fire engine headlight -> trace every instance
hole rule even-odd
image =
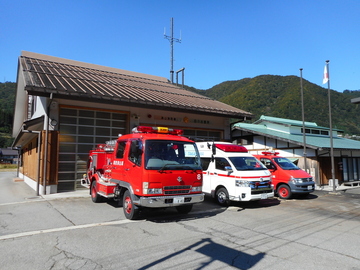
[[[147,194],[162,194],[162,189],[160,188],[151,188],[153,189],[148,189],[147,192]]]
[[[162,188],[153,188],[149,189],[148,186],[149,188],[149,183],[147,182],[143,182],[143,194],[162,194]]]
[[[197,187],[192,187],[191,190],[191,192],[201,192],[202,190],[202,186],[195,186]]]
[[[303,179],[301,178],[296,178],[292,177],[291,176],[290,181],[295,184],[302,183],[303,183]]]
[[[249,181],[241,180],[235,180],[235,186],[240,187],[250,187],[250,185]]]

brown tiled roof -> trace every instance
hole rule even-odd
[[[235,118],[251,118],[252,114],[223,103],[183,89],[169,82],[166,78],[133,72],[70,60],[28,52],[23,52],[19,59],[19,63],[25,79],[25,88],[30,94],[42,96],[47,96],[52,93],[53,97],[77,99],[118,104],[130,106],[154,108],[177,111],[186,111],[196,113],[205,113],[213,115]]]

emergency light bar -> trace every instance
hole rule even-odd
[[[275,155],[275,156],[279,154],[279,152],[269,151],[265,151],[261,153],[264,155]]]
[[[231,144],[214,144],[217,148],[225,152],[243,152],[247,153],[248,151],[244,146]]]
[[[133,133],[157,133],[164,134],[179,135],[183,135],[183,130],[179,129],[175,129],[164,127],[157,127],[143,126],[139,126],[132,129]]]

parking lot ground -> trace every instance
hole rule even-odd
[[[181,269],[293,269],[349,269],[353,270],[360,269],[360,255],[358,247],[360,240],[360,189],[350,189],[333,194],[326,190],[317,190],[306,198],[283,200],[275,198],[254,202],[241,202],[233,203],[228,207],[220,207],[208,196],[203,203],[194,205],[193,211],[186,215],[181,215],[174,209],[144,211],[139,220],[134,221],[126,220],[120,207],[110,201],[96,204],[91,201],[88,193],[83,191],[41,196],[35,196],[35,192],[24,183],[13,181],[14,172],[0,172],[0,183],[4,186],[0,191],[0,255],[3,269]]]

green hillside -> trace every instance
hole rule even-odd
[[[8,82],[0,83],[0,148],[11,146],[12,140],[11,136],[13,120],[13,112],[14,108],[15,98],[16,83]]]
[[[187,88],[188,90],[196,92],[254,114],[254,118],[250,122],[257,120],[262,115],[292,119],[297,120],[302,120],[301,105],[300,78],[296,76],[284,76],[262,75],[254,78],[247,78],[236,81],[227,81],[219,84],[207,90],[199,90],[192,88]],[[331,90],[331,100],[333,127],[343,130],[348,134],[360,135],[360,110],[359,105],[352,104],[350,100],[356,97],[360,97],[360,91],[352,91],[346,90],[342,93]],[[304,102],[304,112],[306,121],[315,122],[320,126],[329,127],[328,89],[314,84],[304,79],[303,80]]]

